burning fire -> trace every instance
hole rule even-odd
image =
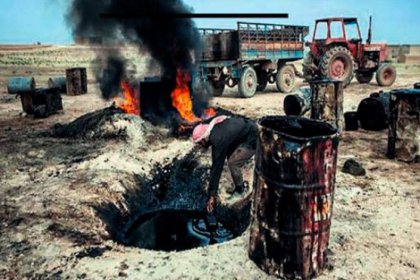
[[[172,91],[171,96],[172,100],[172,104],[177,110],[182,119],[190,123],[194,123],[202,120],[196,116],[193,111],[193,106],[189,87],[188,83],[190,82],[191,78],[189,74],[185,73],[179,69],[177,71],[176,84],[176,88]]]
[[[124,80],[121,84],[122,96],[114,99],[116,106],[121,109],[126,113],[129,114],[140,115],[140,101],[139,92],[130,86],[129,82],[125,81]]]

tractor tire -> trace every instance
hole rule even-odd
[[[249,98],[254,96],[256,92],[257,88],[257,84],[258,84],[256,71],[251,67],[244,67],[242,71],[241,77],[238,86],[240,95],[244,98]]]
[[[383,86],[387,87],[392,85],[395,82],[397,74],[394,66],[390,64],[381,64],[378,69],[376,73],[376,79],[379,86]]]
[[[211,80],[207,80],[205,83],[205,87],[207,92],[209,96],[214,97],[219,97],[223,95],[223,92],[225,88],[225,84],[219,83],[216,82]]]
[[[310,53],[309,53],[305,56],[302,67],[303,73],[305,80],[309,81],[313,79],[316,74],[315,68],[314,65],[315,65],[314,63],[315,61],[313,55]]]
[[[347,48],[340,46],[335,46],[326,51],[326,52],[322,57],[319,63],[319,67],[322,77],[337,81],[342,81],[344,87],[350,84],[354,76],[354,65],[353,67],[354,62],[353,57],[351,53]]]
[[[361,84],[367,84],[371,82],[373,78],[374,74],[374,72],[358,72],[357,74],[356,72],[356,77],[357,81]]]
[[[294,89],[296,76],[294,67],[290,65],[285,64],[278,69],[276,76],[276,84],[278,91],[282,92],[283,93],[289,93]]]

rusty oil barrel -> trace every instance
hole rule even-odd
[[[9,94],[15,94],[29,92],[34,90],[36,86],[35,79],[32,77],[27,77],[23,76],[21,77],[12,77],[8,78],[7,85],[7,89]]]
[[[314,80],[310,81],[310,85],[312,94],[311,103],[311,119],[320,120],[324,121],[330,124],[341,132],[344,128],[343,100],[343,83],[339,81],[334,81],[326,79],[322,79],[320,80]]]
[[[402,89],[398,90],[394,90],[390,92],[390,115],[389,122],[388,143],[387,156],[392,159],[396,158],[401,161],[408,162],[420,162],[420,93],[420,89]]]
[[[252,214],[252,219],[249,249],[249,257],[263,270],[269,274],[279,277],[296,279],[307,279],[319,275],[327,265],[327,251],[331,222],[334,192],[336,167],[339,138],[338,130],[328,123],[297,117],[286,117],[272,116],[263,118],[258,122],[259,132],[259,140],[257,145]]]
[[[67,95],[72,95],[70,96],[77,95],[86,94],[88,90],[87,83],[88,83],[87,78],[87,72],[86,68],[78,67],[79,68],[74,68],[66,69],[66,85]]]

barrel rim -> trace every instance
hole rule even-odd
[[[287,139],[295,140],[305,142],[303,141],[323,140],[333,138],[338,138],[340,134],[337,128],[335,128],[330,124],[323,121],[295,116],[277,116],[273,115],[271,116],[266,116],[258,119],[257,124],[260,130],[266,130],[270,131]],[[334,132],[330,134],[321,135],[308,137],[301,137],[288,134],[262,125],[261,122],[271,119],[280,119],[284,120],[289,119],[294,119],[299,121],[308,122],[312,122],[317,123],[324,126]]]

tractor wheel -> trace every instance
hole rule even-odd
[[[373,78],[374,74],[373,72],[358,72],[357,74],[356,72],[356,77],[357,81],[361,84],[366,84],[370,83]]]
[[[310,53],[308,53],[305,57],[304,59],[302,68],[304,77],[307,81],[312,79],[315,75],[314,66],[314,58],[312,54]]]
[[[289,93],[293,90],[295,83],[295,77],[296,79],[295,71],[294,67],[286,64],[286,65],[281,66],[278,70],[276,76],[276,85],[278,90],[283,93]]]
[[[383,64],[381,65],[380,65],[376,73],[376,78],[378,85],[383,86],[390,86],[395,82],[397,74],[394,66],[390,64]]]
[[[222,96],[225,86],[225,84],[216,82],[211,80],[207,80],[205,84],[206,89],[210,97],[218,97]]]
[[[344,47],[340,46],[336,46],[329,49],[322,57],[319,64],[319,67],[322,77],[327,78],[338,81],[342,81],[344,86],[345,87],[350,84],[354,74],[353,71],[353,63],[354,63],[352,55],[349,50]]]
[[[254,96],[256,92],[257,88],[257,84],[258,84],[256,71],[251,67],[245,67],[242,71],[241,77],[238,86],[240,95],[244,98],[249,98]]]

